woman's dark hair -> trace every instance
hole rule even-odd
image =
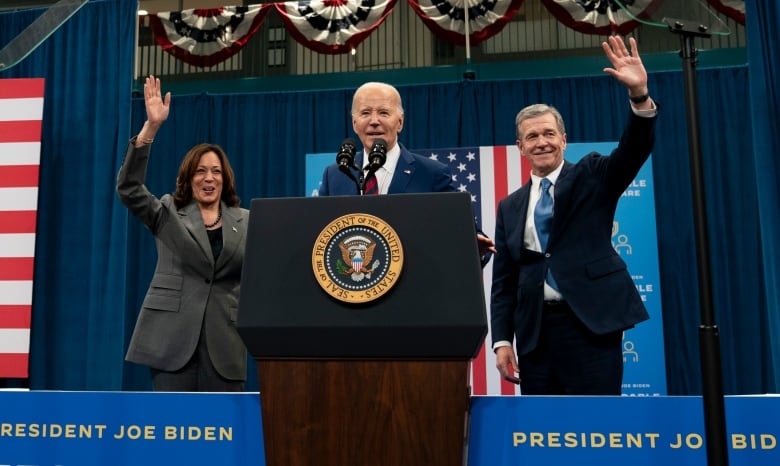
[[[192,201],[192,188],[191,181],[194,176],[201,158],[205,153],[214,152],[219,159],[222,166],[222,188],[221,199],[228,207],[237,207],[240,203],[240,199],[237,195],[235,185],[235,176],[226,154],[220,146],[213,144],[203,143],[195,146],[189,150],[182,161],[177,178],[176,185],[176,190],[173,196],[175,205],[180,208],[188,204]]]

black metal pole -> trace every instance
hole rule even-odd
[[[690,165],[691,171],[696,243],[701,320],[699,330],[703,391],[703,404],[707,459],[708,466],[728,466],[728,447],[726,430],[725,409],[718,327],[715,323],[712,293],[706,209],[701,159],[700,136],[698,117],[698,106],[695,67],[697,52],[694,45],[694,36],[706,34],[706,27],[698,26],[695,32],[686,31],[683,23],[676,21],[670,28],[681,35],[683,66],[683,74],[685,85],[685,104],[687,115]]]

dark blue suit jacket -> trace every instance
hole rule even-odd
[[[456,191],[450,171],[446,165],[411,152],[399,144],[401,150],[400,157],[390,184],[388,194],[407,193],[452,192]],[[352,195],[359,194],[355,182],[347,175],[339,170],[338,164],[334,163],[325,168],[319,190],[319,196]],[[363,150],[355,156],[355,164],[359,167],[363,167]],[[360,174],[357,170],[352,170],[353,175],[358,178]]]
[[[543,302],[543,284],[547,268],[551,269],[561,293],[579,319],[594,333],[601,334],[627,329],[649,317],[624,262],[613,248],[611,238],[615,210],[619,199],[650,155],[654,142],[655,118],[638,117],[632,112],[618,146],[609,157],[592,152],[575,164],[565,161],[554,189],[554,213],[547,250],[541,253],[525,249],[523,240],[531,185],[530,181],[501,201],[498,206],[495,237],[497,252],[494,258],[491,297],[491,333],[493,342],[516,338],[517,354],[522,355],[534,349],[537,343],[541,321]]]

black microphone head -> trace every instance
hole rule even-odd
[[[336,157],[336,162],[341,166],[353,167],[354,163],[354,159],[356,152],[357,143],[351,138],[347,138],[342,141]]]
[[[373,171],[379,168],[386,162],[387,150],[387,144],[384,139],[378,138],[373,143],[369,155],[369,159],[370,167]]]

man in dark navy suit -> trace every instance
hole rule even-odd
[[[359,151],[355,158],[355,166],[360,167],[367,165],[368,152],[378,139],[385,140],[387,148],[386,161],[375,173],[378,194],[445,192],[456,192],[449,168],[441,163],[410,152],[398,142],[398,135],[403,130],[404,113],[400,95],[396,88],[386,83],[368,82],[359,87],[353,96],[352,111],[353,129],[363,145],[363,151]],[[338,163],[327,166],[324,172],[319,190],[319,196],[350,195],[358,194],[355,182],[339,169]],[[494,242],[479,231],[477,236],[483,267],[494,250]],[[352,170],[357,177],[359,172]]]
[[[541,104],[527,106],[516,116],[517,146],[531,165],[531,180],[499,203],[495,236],[497,253],[494,258],[491,297],[491,332],[498,370],[505,379],[520,384],[522,395],[620,395],[623,375],[622,332],[649,317],[624,262],[614,250],[611,240],[612,225],[618,200],[650,155],[654,142],[656,107],[648,93],[647,76],[634,40],[630,39],[630,52],[621,38],[612,36],[602,46],[613,67],[603,69],[627,88],[631,106],[628,122],[617,148],[608,157],[593,152],[575,164],[565,161],[566,136],[563,119],[555,108]],[[514,338],[517,357],[511,345]]]

